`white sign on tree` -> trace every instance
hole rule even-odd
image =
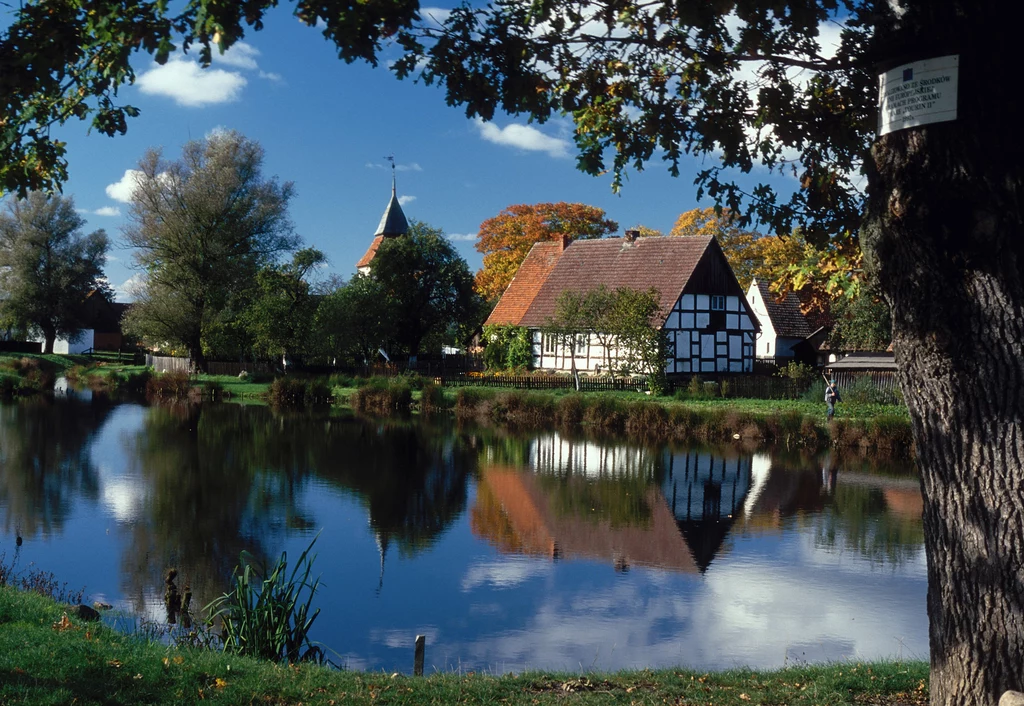
[[[931,123],[956,120],[957,116],[958,55],[951,55],[902,65],[879,76],[879,114],[878,135],[882,136],[894,131]]]

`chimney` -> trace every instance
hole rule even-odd
[[[564,252],[565,249],[570,245],[571,239],[568,234],[560,234],[560,251]]]
[[[624,234],[626,243],[633,243],[639,236],[639,230],[631,229],[627,229]]]

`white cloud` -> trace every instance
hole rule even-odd
[[[450,233],[446,235],[448,239],[454,241],[475,241],[479,237],[477,233],[466,233],[462,234],[458,233]]]
[[[170,59],[162,66],[156,64],[138,77],[137,83],[144,94],[168,97],[174,100],[177,104],[188,107],[202,107],[208,105],[232,102],[239,98],[243,87],[247,84],[247,79],[237,72],[213,68],[204,69],[195,61],[178,56]]]
[[[245,42],[239,41],[234,44],[226,51],[222,54],[216,50],[212,52],[213,63],[226,65],[241,69],[254,70],[258,68],[256,57],[260,56],[260,51],[251,45]]]
[[[529,151],[547,152],[551,157],[559,158],[567,157],[569,144],[566,140],[550,136],[531,126],[514,123],[501,128],[494,124],[478,118],[473,121],[483,139],[498,145],[508,146]]]
[[[280,82],[284,80],[281,75],[274,72],[266,72],[261,70],[258,74],[259,78],[269,80],[275,82]]]
[[[127,169],[119,181],[109,185],[105,189],[107,196],[116,201],[124,203],[131,203],[133,193],[143,174],[140,170]]]
[[[92,215],[106,217],[116,217],[121,215],[120,209],[116,207],[106,206],[94,210],[79,208],[75,208],[76,212],[85,215]]]
[[[134,302],[139,291],[144,282],[142,274],[135,274],[128,278],[125,282],[114,288],[115,300],[121,302]]]
[[[412,171],[417,172],[422,172],[423,168],[417,163],[413,162],[408,164],[395,164],[395,170],[399,172],[408,172]],[[364,165],[368,168],[377,169],[390,169],[392,165],[381,163],[368,163]]]
[[[419,12],[420,16],[429,24],[439,29],[447,21],[451,14],[451,10],[437,7],[420,7]]]
[[[400,205],[404,206],[416,200],[418,198],[415,196],[407,195],[403,195],[398,198]]]

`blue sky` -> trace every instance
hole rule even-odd
[[[128,135],[112,138],[88,133],[84,123],[69,124],[56,133],[67,142],[70,177],[64,188],[88,221],[87,230],[104,227],[114,242],[106,272],[121,301],[124,283],[137,272],[131,268],[131,253],[122,246],[121,228],[128,210],[124,177],[149,147],[162,147],[167,158],[177,158],[185,141],[201,138],[216,128],[234,129],[261,143],[266,152],[264,173],[295,184],[296,192],[289,213],[303,241],[327,253],[331,271],[348,279],[365,251],[390,196],[391,176],[385,157],[393,153],[398,165],[397,186],[407,216],[445,230],[474,272],[483,262],[473,245],[479,224],[511,204],[574,200],[600,207],[623,228],[641,224],[668,232],[678,214],[702,204],[695,202],[694,174],[703,165],[699,160],[685,161],[680,178],[671,178],[660,159],[642,173],[632,172],[620,195],[611,192],[611,176],[592,177],[576,171],[570,121],[562,119],[531,127],[523,117],[498,116],[489,125],[467,118],[462,110],[446,106],[440,89],[397,79],[384,67],[389,56],[385,51],[380,67],[343,63],[317,29],[300,24],[285,8],[272,11],[263,31],[251,33],[209,69],[201,71],[192,56],[174,57],[163,67],[157,67],[147,55],[136,56],[137,83],[121,90],[121,100],[141,108],[141,117],[129,121]]]

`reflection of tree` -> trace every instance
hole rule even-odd
[[[3,509],[3,525],[5,530],[19,529],[25,537],[60,532],[74,500],[79,497],[94,500],[99,496],[96,469],[90,460],[90,442],[109,415],[112,405],[104,399],[98,398],[89,402],[74,400],[63,401],[37,397],[20,403],[0,406],[0,505]]]
[[[419,425],[337,420],[324,435],[325,442],[322,451],[314,460],[318,477],[352,491],[360,498],[370,515],[370,522],[384,548],[393,540],[397,543],[401,552],[412,554],[429,546],[466,509],[467,477],[475,466],[475,457],[458,438]]]
[[[294,532],[311,532],[318,523],[300,508],[300,498],[308,481],[315,476],[357,495],[368,509],[371,523],[384,546],[394,540],[402,551],[414,552],[430,544],[464,508],[469,457],[459,452],[460,444],[422,428],[406,425],[372,424],[321,410],[280,414],[262,406],[208,405],[150,409],[143,428],[129,445],[140,474],[148,483],[147,509],[132,530],[132,547],[124,559],[131,594],[138,601],[162,588],[166,568],[178,568],[180,587],[189,586],[203,605],[225,589],[243,548],[260,560],[277,552],[270,539]]]
[[[192,589],[203,604],[225,590],[243,548],[259,559],[264,558],[267,535],[284,527],[309,525],[295,506],[303,477],[303,446],[289,427],[278,423],[267,409],[230,405],[151,407],[140,432],[128,444],[135,465],[148,486],[147,506],[131,530],[131,547],[122,558],[130,586],[126,592],[141,604],[144,594],[160,589],[167,567],[179,570],[179,580]]]
[[[921,516],[893,512],[887,503],[885,491],[882,487],[844,484],[840,473],[831,505],[823,514],[817,516],[816,527],[816,545],[831,549],[839,546],[859,553],[877,563],[899,565],[919,555],[923,547],[924,536]]]

